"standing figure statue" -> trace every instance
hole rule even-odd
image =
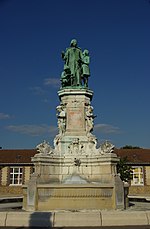
[[[83,82],[85,87],[88,87],[88,78],[90,75],[89,63],[90,63],[89,51],[86,49],[83,51],[82,60],[82,76]]]
[[[66,49],[66,52],[63,51],[62,54],[62,58],[65,62],[65,65],[68,66],[71,72],[71,85],[69,86],[80,86],[81,84],[82,67],[82,52],[80,48],[78,47],[77,46],[77,40],[73,39],[70,44],[70,47]]]
[[[86,118],[85,116],[86,122],[86,128],[87,134],[91,133],[93,130],[94,124],[94,120],[95,116],[93,114],[93,107],[89,105],[88,105],[86,109]]]
[[[57,124],[58,122],[58,127],[60,136],[62,136],[64,134],[66,126],[66,113],[64,107],[61,105],[60,105],[56,107],[56,109],[58,113],[57,116],[58,120]]]

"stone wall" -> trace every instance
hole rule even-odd
[[[150,185],[150,166],[145,166],[145,179],[146,185]]]
[[[29,165],[28,167],[26,166],[24,170],[24,183],[28,181],[29,181],[31,174],[31,167]]]
[[[23,186],[0,186],[0,195],[22,195],[23,194],[22,187]]]
[[[0,186],[0,195],[22,195],[23,193],[22,189],[22,185],[9,185],[9,167],[6,166],[1,169],[1,174],[0,179],[1,177]],[[31,174],[32,170],[31,168],[33,167],[29,166],[24,166],[23,173],[23,183],[27,183],[25,182],[29,181]]]
[[[129,195],[150,195],[150,185],[147,185],[143,186],[130,186],[129,191]]]
[[[144,185],[138,186],[134,185],[136,186],[130,186],[129,190],[129,194],[132,195],[150,195],[150,166],[144,166]]]
[[[1,169],[1,180],[0,184],[5,186],[6,184],[7,186],[8,178],[8,167],[5,167]]]

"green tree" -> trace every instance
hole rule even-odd
[[[127,182],[131,180],[132,178],[132,170],[131,166],[130,166],[126,163],[128,162],[127,157],[122,157],[124,158],[121,158],[119,162],[117,164],[117,173],[121,174],[120,175],[121,180]]]
[[[140,147],[136,146],[128,145],[124,145],[126,146],[121,147],[121,149],[142,149]]]

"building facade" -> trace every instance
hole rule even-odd
[[[14,195],[21,195],[22,193],[22,185],[26,183],[30,178],[31,175],[34,171],[34,167],[32,161],[31,163],[31,158],[35,155],[36,151],[37,150],[29,150],[31,149],[21,150],[18,149],[14,150],[5,150],[1,149],[0,152],[0,194],[6,195],[5,194],[9,195],[13,194]]]
[[[31,160],[32,157],[37,153],[36,149],[12,149],[14,150],[8,149],[0,149],[0,195],[22,195],[22,185],[29,181],[31,175],[34,171],[34,166]],[[132,177],[131,184],[129,190],[129,195],[143,195],[147,196],[150,192],[150,149],[115,149],[115,153],[121,158],[127,157],[127,164],[132,167]]]
[[[130,183],[131,183],[129,190],[129,194],[132,195],[150,195],[150,149],[116,149],[115,151],[117,155],[121,158],[127,158],[127,164],[131,166],[132,168],[132,178]]]

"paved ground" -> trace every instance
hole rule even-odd
[[[97,228],[102,229],[150,229],[150,226],[119,226],[115,227],[117,226],[103,227],[104,226],[96,227],[89,227],[85,226],[87,227],[76,227],[76,229],[99,229]],[[35,229],[39,227],[0,227],[0,229],[7,229],[5,228],[10,229],[24,229],[26,228],[31,229]],[[54,229],[75,229],[75,227],[54,227]],[[47,229],[51,227],[49,227],[42,227],[42,229]]]
[[[149,202],[135,201],[130,201],[129,205],[130,203],[130,205],[128,209],[126,210],[129,211],[133,211],[134,210],[139,211],[143,211],[150,210],[150,202],[148,201]]]
[[[132,202],[134,201],[130,202],[130,204],[129,208],[128,208],[124,211],[150,211],[150,202]],[[22,211],[21,209],[22,207],[22,203],[6,203],[4,204],[0,204],[0,211],[7,211],[5,210],[9,211],[7,210],[11,211],[15,211],[15,210],[17,211],[19,211],[17,210]]]
[[[130,201],[129,203],[129,207],[125,210],[128,211],[147,211],[149,210],[150,212],[150,201],[145,201],[140,199],[135,201]],[[0,201],[0,211],[6,210],[10,210],[11,211],[16,209],[18,212],[19,208],[21,212],[22,210],[21,211],[22,206],[22,202],[21,201],[17,202],[13,202],[13,201],[9,203],[4,203]]]
[[[76,227],[78,229],[99,229],[97,228],[102,229],[150,229],[150,226],[119,226],[115,227],[117,226],[103,227],[104,226],[96,227],[89,227],[85,226],[87,227]],[[0,229],[7,229],[5,228],[10,229],[26,229],[24,228],[32,229],[39,228],[37,227],[0,227]],[[75,227],[58,227],[54,227],[54,229],[73,229],[73,228],[75,229]],[[42,229],[47,229],[50,227],[42,227]]]
[[[149,214],[148,212],[150,212],[150,201],[147,201],[143,199],[134,199],[130,200],[130,206],[124,211],[120,211],[124,214],[127,215],[127,221],[129,220],[128,217],[130,217],[131,222],[136,221],[134,222],[138,224],[135,226],[121,226],[123,225],[117,226],[108,226],[110,224],[107,224],[107,218],[106,223],[107,226],[103,226],[98,227],[96,226],[92,226],[92,228],[93,229],[99,229],[97,228],[104,229],[150,229],[150,225],[146,225],[149,224],[150,224],[150,219],[144,226],[143,223],[139,226],[139,225],[137,222],[141,216],[141,214],[144,214],[144,216],[145,218],[145,214]],[[9,223],[9,216],[9,215],[14,213],[14,216],[11,218],[10,219],[15,221],[16,220],[17,212],[21,214],[21,216],[23,212],[25,213],[21,208],[17,208],[17,205],[16,206],[14,205],[15,208],[12,207],[12,202],[9,207],[9,203],[7,203],[7,204],[3,209],[2,205],[0,209],[1,214],[5,214],[6,210],[8,213],[8,217],[6,218]],[[31,227],[25,227],[22,225],[19,226],[21,227],[7,227],[7,228],[11,229],[15,229],[20,228],[18,229],[29,228],[33,228]],[[64,229],[62,228],[70,229],[74,227],[64,227],[62,224],[61,227],[57,227],[58,225],[57,226],[53,228],[58,229]],[[106,211],[106,212],[104,210],[104,216],[107,212],[106,217],[106,218],[110,216],[109,215],[111,212],[110,213]],[[83,228],[90,229],[91,227],[75,227],[79,229],[85,229]],[[119,216],[119,219],[122,214],[121,214],[119,215],[118,215],[116,219],[118,220],[118,216]],[[132,217],[133,212],[135,212],[134,215],[134,220]],[[115,215],[113,216],[112,214],[112,220],[114,220]],[[44,229],[49,228],[47,227],[41,227]],[[0,229],[3,228],[3,229],[6,228],[6,227],[0,227]],[[15,204],[20,204],[22,203],[13,203]],[[144,211],[146,212],[147,210],[147,213],[142,213],[144,212],[142,211]],[[121,221],[125,219],[123,218],[122,218]],[[11,225],[13,224],[9,224],[9,226]],[[34,227],[34,229],[36,228],[38,227]],[[78,214],[80,214],[79,211]],[[97,220],[97,215],[96,218]],[[103,225],[105,224],[100,224]],[[1,218],[0,220],[1,222]],[[140,212],[141,210],[141,213]],[[56,215],[57,217],[57,214]],[[13,218],[14,217],[16,218]],[[62,219],[63,221],[63,218]]]

